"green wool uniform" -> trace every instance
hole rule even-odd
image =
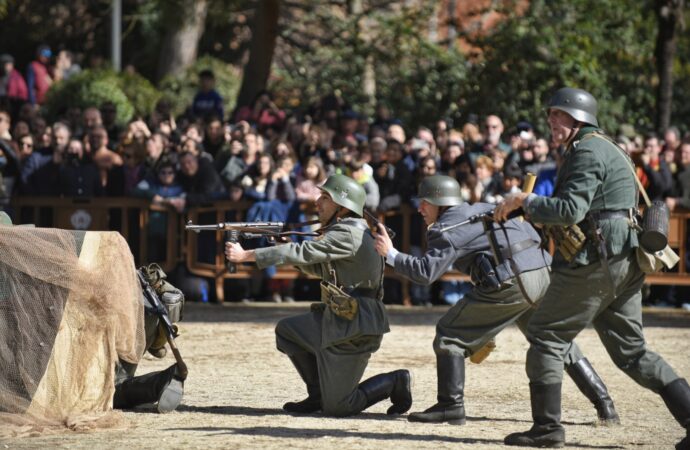
[[[626,157],[594,127],[584,127],[577,134],[565,152],[563,164],[559,171],[553,197],[535,197],[528,200],[526,209],[533,223],[567,226],[578,223],[588,239],[583,249],[569,264],[558,251],[554,258],[551,284],[540,306],[533,315],[528,326],[531,345],[527,359],[527,373],[532,383],[547,385],[561,382],[563,374],[563,359],[572,341],[580,331],[592,323],[607,351],[617,366],[642,386],[657,392],[679,377],[660,356],[646,348],[642,328],[641,305],[641,292],[644,276],[636,262],[634,249],[638,246],[637,232],[623,215],[596,220],[606,244],[606,250],[611,278],[605,274],[589,224],[585,220],[585,215],[605,211],[625,211],[634,208],[637,203],[636,183]]]
[[[335,416],[345,416],[360,412],[369,404],[366,393],[357,388],[371,354],[379,348],[383,334],[390,330],[385,307],[381,301],[384,260],[374,251],[373,238],[363,218],[346,218],[327,227],[327,231],[317,240],[275,246],[256,250],[256,261],[259,268],[275,265],[292,264],[305,273],[332,282],[331,269],[335,272],[337,284],[359,301],[358,311],[352,321],[338,316],[323,303],[313,305],[311,312],[281,320],[276,327],[277,349],[288,355],[295,364],[307,386],[310,395],[320,391],[322,412]],[[314,367],[308,364],[299,365],[296,361],[313,357],[317,360]]]

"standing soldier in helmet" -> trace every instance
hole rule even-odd
[[[423,179],[419,187],[419,211],[428,225],[427,250],[424,256],[419,257],[397,252],[384,228],[380,227],[376,239],[376,249],[398,273],[415,282],[426,285],[435,281],[451,268],[470,275],[475,288],[451,309],[438,322],[433,346],[437,361],[438,403],[424,411],[410,414],[408,420],[415,422],[448,422],[454,424],[465,424],[464,393],[465,369],[464,360],[478,351],[503,329],[515,322],[524,334],[535,306],[543,296],[549,284],[550,255],[540,249],[540,237],[529,223],[516,219],[509,220],[501,227],[494,223],[490,216],[494,206],[487,203],[463,204],[458,183],[454,178],[437,175]],[[619,419],[605,385],[575,344],[570,344],[565,359],[566,369],[578,387],[596,408],[601,424],[619,423]]]
[[[554,143],[566,148],[553,195],[549,198],[523,193],[512,194],[496,209],[496,220],[505,220],[512,211],[522,208],[534,223],[544,224],[546,232],[554,239],[557,250],[553,264],[552,282],[540,306],[531,318],[527,330],[531,340],[526,363],[530,386],[533,426],[527,432],[514,433],[506,437],[505,444],[538,447],[563,447],[566,433],[560,422],[561,408],[561,387],[564,358],[573,340],[581,330],[592,324],[614,363],[640,385],[660,394],[670,411],[683,427],[690,430],[690,388],[658,354],[647,350],[642,330],[641,293],[644,275],[635,259],[635,250],[638,245],[637,232],[631,219],[638,200],[635,177],[628,158],[598,127],[596,99],[589,93],[580,89],[562,88],[556,92],[549,103],[548,122]],[[677,448],[690,448],[690,438],[686,437]]]
[[[293,264],[305,273],[321,278],[321,303],[312,304],[311,312],[281,320],[276,327],[277,349],[288,356],[306,385],[308,396],[302,401],[286,403],[282,408],[289,413],[305,414],[321,411],[325,414],[335,416],[353,415],[382,400],[390,398],[392,403],[387,414],[401,414],[410,409],[412,403],[410,374],[406,369],[378,375],[359,383],[371,354],[379,348],[383,334],[389,331],[387,315],[382,301],[384,260],[376,253],[373,237],[362,215],[366,195],[364,190],[355,180],[343,175],[332,175],[321,188],[322,194],[316,202],[323,233],[317,240],[246,251],[237,243],[227,243],[225,252],[228,259],[234,263],[256,261],[258,268],[279,264]]]

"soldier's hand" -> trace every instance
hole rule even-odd
[[[225,242],[225,252],[226,258],[230,261],[234,263],[238,263],[242,262],[249,261],[248,255],[250,252],[243,249],[239,243]]]
[[[381,256],[386,257],[389,251],[393,246],[392,242],[384,226],[380,222],[377,226],[377,231],[375,237],[375,249]]]
[[[498,204],[494,212],[494,220],[501,222],[507,220],[510,213],[522,207],[524,199],[530,194],[519,192],[521,193],[508,194],[502,203]]]

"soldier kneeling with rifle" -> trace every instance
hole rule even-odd
[[[322,194],[317,201],[318,218],[322,225],[320,237],[315,240],[245,251],[239,243],[227,242],[225,252],[229,262],[238,263],[255,261],[260,268],[278,264],[293,264],[305,273],[321,278],[321,303],[313,303],[311,312],[283,319],[276,326],[277,349],[289,357],[306,385],[308,397],[302,401],[286,403],[282,408],[289,413],[305,414],[320,411],[331,416],[346,416],[355,414],[376,403],[389,398],[392,404],[388,409],[387,414],[404,414],[412,405],[410,372],[403,369],[376,375],[360,383],[371,354],[379,349],[384,333],[390,331],[386,310],[382,302],[384,261],[376,253],[373,236],[362,216],[366,193],[360,184],[345,175],[332,175],[321,188]]]
[[[183,392],[183,383],[187,376],[187,368],[178,351],[174,341],[177,334],[176,322],[181,321],[184,302],[184,294],[165,280],[166,275],[156,263],[136,270],[142,289],[142,294],[144,301],[145,317],[146,351],[159,358],[165,357],[166,352],[165,343],[169,343],[177,362],[164,371],[154,372],[139,376],[134,376],[137,366],[121,360],[116,365],[115,394],[113,402],[116,409],[129,409],[146,404],[155,403],[159,413],[165,413],[175,410],[182,400]]]

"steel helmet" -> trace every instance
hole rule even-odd
[[[463,203],[460,187],[457,181],[453,178],[449,176],[439,175],[433,175],[424,178],[419,185],[418,194],[417,199],[424,200],[433,205],[438,206],[454,206]]]
[[[365,189],[353,179],[347,176],[339,174],[336,174],[329,177],[323,185],[318,188],[323,191],[327,192],[335,203],[355,213],[362,218],[363,215],[363,209],[366,197]]]
[[[12,225],[12,221],[10,217],[6,212],[2,211],[0,211],[0,225]]]
[[[578,121],[598,127],[598,122],[596,117],[598,108],[596,99],[588,92],[581,89],[564,87],[560,89],[551,97],[548,108],[551,109],[557,109],[565,112]]]

